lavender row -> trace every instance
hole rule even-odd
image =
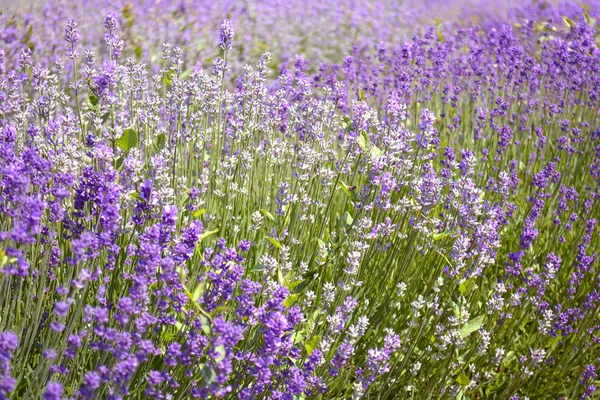
[[[102,21],[75,21],[59,3],[45,8],[44,15],[63,19],[61,32],[34,23],[41,15],[6,17],[0,56],[0,399],[238,398],[242,399],[537,398],[595,398],[599,347],[598,236],[600,165],[600,54],[596,8],[572,4],[527,4],[502,16],[481,15],[475,22],[412,28],[413,36],[403,40],[410,30],[387,30],[405,11],[384,14],[359,3],[346,15],[363,17],[383,32],[369,32],[343,18],[329,27],[358,35],[296,45],[302,34],[273,32],[272,55],[251,49],[265,31],[253,29],[243,9],[221,23],[215,31],[193,37],[172,28],[183,23],[194,35],[214,23],[218,9],[196,20],[170,2],[133,5],[99,2],[98,8],[113,6]],[[261,6],[260,21],[292,12],[274,1]]]

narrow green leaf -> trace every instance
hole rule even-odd
[[[185,280],[186,274],[185,270],[182,267],[178,267],[177,270],[179,274],[181,284],[184,285],[184,289],[185,287]]]
[[[196,219],[200,218],[201,216],[205,214],[207,210],[205,209],[199,209],[193,213],[193,217]]]
[[[443,32],[441,29],[437,31],[437,35],[438,41],[443,42],[445,41],[443,33]]]
[[[199,240],[201,241],[210,236],[218,232],[219,231],[217,228],[216,230],[208,231],[201,234]]]
[[[277,239],[270,237],[266,237],[266,241],[267,240],[274,246],[279,249],[283,246],[281,244]]]
[[[193,301],[198,301],[203,294],[204,294],[206,283],[205,281],[202,281],[196,288],[193,293]]]
[[[562,16],[563,22],[570,28],[576,24],[569,18],[565,16]]]
[[[359,200],[356,191],[356,187],[354,186],[347,186],[347,184],[342,181],[339,182],[341,188],[348,197],[353,201]]]
[[[345,193],[346,193],[348,197],[351,197],[351,194],[348,186],[342,181],[340,181],[340,186]]]
[[[444,232],[433,234],[432,237],[434,241],[440,240],[447,237],[452,233],[448,231],[446,232]]]
[[[218,307],[214,309],[211,313],[211,315],[213,318],[219,315],[220,313],[225,312],[230,310],[230,307],[224,306],[218,306]]]
[[[264,209],[260,209],[261,213],[268,218],[271,222],[275,222],[275,219],[273,215],[268,211]]]

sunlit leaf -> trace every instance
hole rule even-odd
[[[460,385],[464,387],[468,386],[470,382],[470,378],[463,373],[457,377],[456,382]]]
[[[321,340],[321,336],[317,335],[314,335],[311,339],[311,340],[305,343],[305,347],[309,356],[313,351],[318,347]]]
[[[297,300],[300,295],[298,293],[290,295],[286,298],[283,304],[286,308],[290,308]]]
[[[266,241],[267,240],[274,246],[279,249],[283,246],[281,244],[277,239],[270,237],[266,237]]]
[[[216,230],[208,231],[201,234],[199,238],[200,240],[201,241],[212,235],[213,235],[219,231],[217,228]]]
[[[468,336],[472,333],[478,331],[481,327],[485,316],[481,315],[472,319],[460,328],[460,333],[463,338],[467,337]]]
[[[132,128],[130,127],[125,129],[121,136],[116,140],[115,145],[123,150],[128,153],[130,149],[137,146],[138,142],[138,137],[137,132]]]

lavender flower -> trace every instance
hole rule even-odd
[[[232,44],[234,33],[232,25],[230,20],[227,19],[222,22],[220,29],[219,36],[220,36],[219,43],[219,47],[224,50],[228,50],[232,48]]]

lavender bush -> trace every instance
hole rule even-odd
[[[400,23],[414,17],[391,2],[320,2],[312,9],[302,2],[210,3],[202,13],[195,2],[143,2],[135,4],[104,0],[95,5],[105,16],[87,15],[79,7],[52,1],[39,14],[5,14],[0,17],[0,284],[0,399],[177,399],[200,398],[276,399],[497,399],[596,398],[600,352],[599,240],[597,222],[600,215],[600,31],[597,24],[598,8],[572,3],[529,2],[502,15],[474,14],[472,20],[414,26]]]

